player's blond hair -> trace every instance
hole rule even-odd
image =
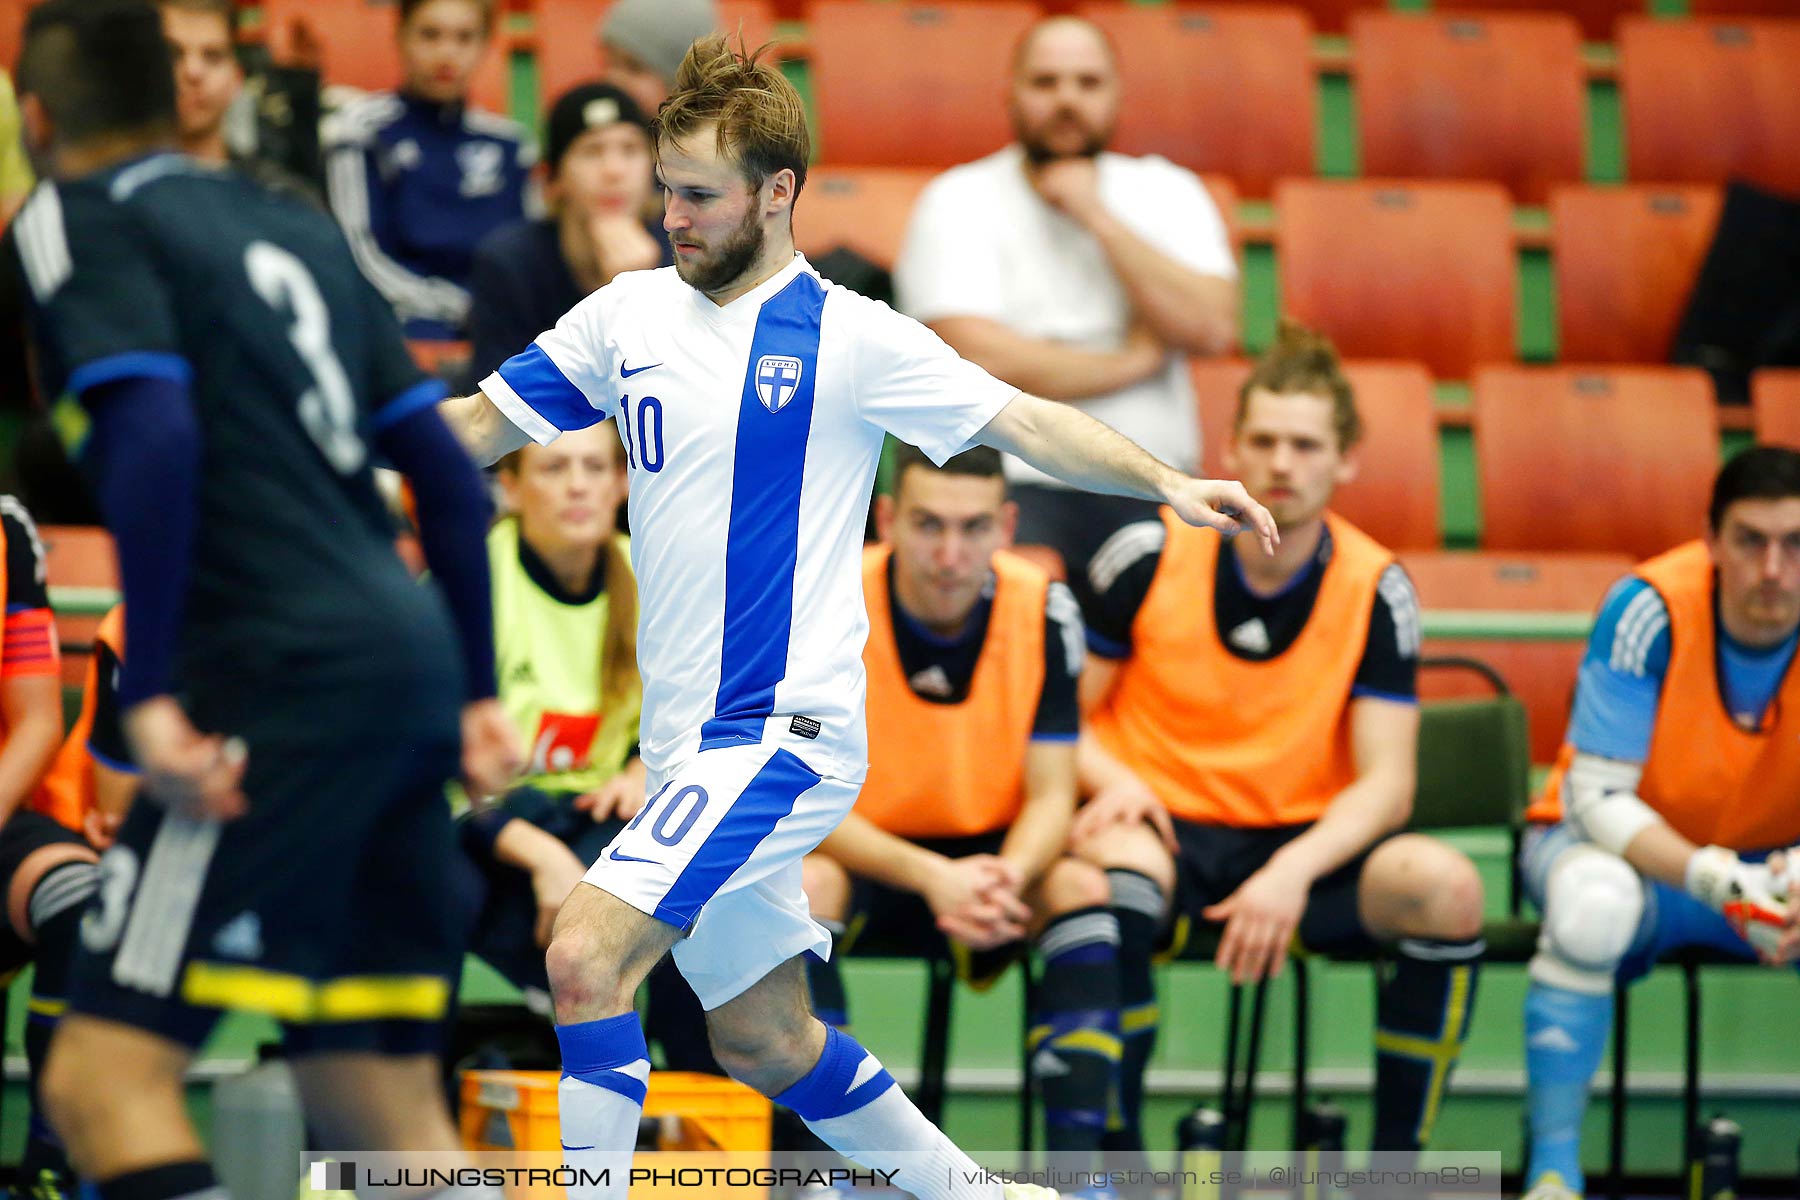
[[[811,150],[802,97],[775,64],[763,59],[773,42],[750,52],[741,39],[734,49],[722,33],[695,40],[677,69],[672,92],[661,105],[653,123],[656,145],[682,142],[708,123],[714,123],[719,151],[733,158],[752,187],[760,187],[771,175],[784,168],[794,172],[796,196],[804,183]]]
[[[1241,429],[1246,418],[1250,396],[1257,389],[1279,395],[1304,394],[1328,397],[1333,407],[1332,421],[1340,452],[1350,450],[1363,435],[1363,423],[1355,403],[1352,385],[1346,376],[1336,348],[1326,336],[1290,318],[1281,319],[1275,342],[1254,365],[1240,390],[1233,422],[1234,433]]]

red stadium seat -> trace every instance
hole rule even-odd
[[[1431,378],[1416,362],[1346,362],[1345,366],[1364,425],[1364,438],[1357,451],[1358,477],[1338,490],[1332,508],[1391,549],[1430,549],[1440,544],[1440,469]],[[1191,361],[1190,371],[1200,410],[1203,464],[1208,476],[1230,475],[1223,462],[1239,393],[1251,365],[1241,360],[1196,360]]]
[[[1709,376],[1695,368],[1492,367],[1477,371],[1473,381],[1475,445],[1482,506],[1482,545],[1495,550],[1622,552],[1644,559],[1704,532],[1706,509],[1719,452],[1718,420]]]
[[[1550,200],[1560,358],[1573,362],[1668,362],[1671,343],[1714,230],[1722,201],[1719,189],[1707,187],[1656,187],[1642,185],[1606,188],[1572,187],[1554,189]]]
[[[1386,0],[1206,0],[1205,9],[1226,10],[1240,7],[1265,10],[1273,3],[1300,10],[1320,33],[1343,34],[1353,13],[1369,9],[1385,7]],[[1136,4],[1143,4],[1145,0],[1090,0],[1080,8],[1087,15],[1100,8],[1126,9]],[[1043,6],[1051,12],[1067,7],[1062,0],[1051,0]]]
[[[794,211],[794,229],[797,248],[814,260],[842,246],[890,270],[899,254],[914,203],[935,172],[918,168],[862,168],[824,166],[811,169]]]
[[[1646,0],[1432,0],[1433,11],[1451,12],[1476,10],[1491,14],[1518,12],[1551,12],[1567,14],[1578,21],[1585,41],[1607,42],[1612,39],[1616,21],[1620,16],[1645,13]],[[1698,0],[1690,0],[1690,8],[1694,7]]]
[[[1616,554],[1543,554],[1440,552],[1401,554],[1401,561],[1416,586],[1423,611],[1468,610],[1511,613],[1534,612],[1594,612],[1610,585],[1632,568],[1633,558]],[[1459,655],[1479,659],[1495,669],[1527,708],[1533,762],[1552,762],[1565,735],[1576,679],[1586,640],[1514,640],[1428,637],[1423,650],[1428,655]],[[1462,693],[1455,689],[1458,681],[1439,671],[1420,675],[1422,697],[1437,700]]]
[[[533,26],[540,106],[546,111],[571,86],[597,79],[605,67],[605,57],[598,38],[599,29],[612,5],[594,0],[534,0]],[[719,28],[735,38],[740,30],[747,45],[754,49],[774,38],[775,15],[767,0],[716,0]]]
[[[1735,176],[1779,191],[1800,192],[1800,94],[1795,65],[1800,62],[1800,20],[1701,20],[1669,21],[1634,16],[1619,23],[1619,81],[1625,128],[1626,166],[1629,178],[1642,181],[1722,183]]]
[[[391,3],[369,3],[364,0],[263,0],[262,9],[264,38],[278,57],[287,54],[295,23],[303,20],[321,46],[323,82],[370,91],[394,90],[401,83],[401,65],[397,42],[398,5]],[[505,33],[497,24],[488,49],[471,84],[471,98],[475,106],[505,115],[510,113],[510,85]]]
[[[1402,178],[1489,179],[1505,184],[1521,203],[1542,204],[1552,183],[1579,181],[1583,175],[1586,103],[1579,28],[1570,16],[1554,14],[1435,15],[1368,11],[1352,17],[1351,32],[1362,171],[1367,175]]]
[[[833,164],[946,167],[978,158],[1004,147],[1012,136],[1005,101],[1013,46],[1039,14],[1037,8],[1023,0],[948,0],[942,3],[868,3],[864,0],[820,0],[811,7],[811,75],[818,117],[820,161]]]
[[[1755,435],[1758,442],[1779,444],[1800,448],[1800,369],[1763,369],[1752,375],[1751,390]]]
[[[1282,309],[1331,337],[1345,357],[1417,359],[1438,379],[1465,379],[1477,363],[1509,360],[1514,356],[1517,287],[1509,199],[1501,186],[1487,183],[1403,183],[1387,181],[1283,181],[1276,193],[1279,286]]]
[[[1698,17],[1733,17],[1738,18],[1753,17],[1772,18],[1800,16],[1800,4],[1793,0],[1688,0],[1687,8],[1690,15]]]
[[[1080,12],[1107,32],[1118,52],[1124,100],[1114,146],[1123,153],[1157,153],[1191,169],[1229,176],[1246,196],[1265,198],[1279,177],[1312,175],[1315,166],[1314,119],[1316,85],[1311,58],[1311,26],[1300,12],[1288,7],[1088,4]]]

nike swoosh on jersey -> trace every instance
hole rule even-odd
[[[629,378],[639,373],[649,370],[657,368],[665,364],[658,363],[632,368],[621,362],[620,371],[621,378]]]
[[[647,863],[654,865],[654,860],[622,854],[614,850],[609,853],[608,857],[614,861]]]

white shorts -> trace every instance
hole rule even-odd
[[[648,779],[648,803],[586,872],[585,881],[686,933],[673,949],[674,960],[706,1010],[735,998],[783,962],[807,950],[829,954],[830,935],[811,918],[801,882],[801,860],[840,823],[853,807],[861,785],[817,774],[789,750],[760,744],[706,750]]]

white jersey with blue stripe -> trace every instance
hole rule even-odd
[[[645,686],[640,751],[651,771],[663,771],[697,750],[767,741],[787,746],[823,774],[856,781],[866,770],[862,649],[868,628],[861,593],[861,541],[884,431],[916,444],[938,462],[958,452],[1018,392],[958,356],[928,329],[881,304],[822,280],[798,254],[792,265],[724,307],[684,283],[673,268],[624,274],[586,299],[481,384],[490,400],[537,443],[612,418],[627,448],[633,559],[640,595],[639,664]]]

